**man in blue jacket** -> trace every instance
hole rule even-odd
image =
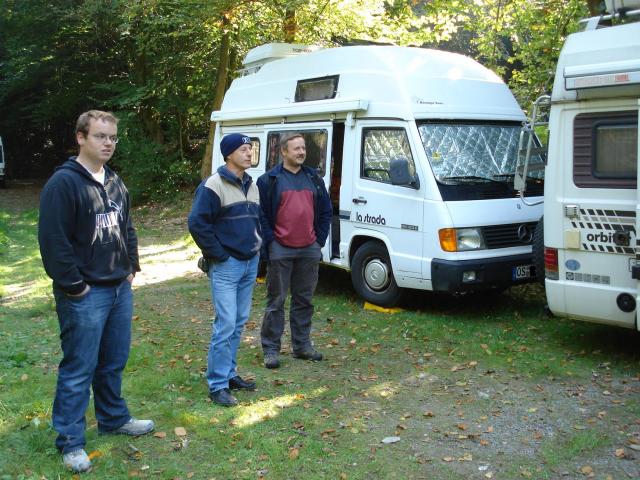
[[[234,406],[238,402],[229,390],[255,390],[255,383],[241,378],[237,372],[237,353],[243,328],[249,317],[253,290],[257,273],[259,256],[262,241],[260,234],[260,211],[258,190],[246,170],[251,167],[252,147],[250,138],[237,132],[224,137],[219,146],[226,163],[197,188],[188,221],[189,230],[195,242],[202,251],[211,285],[212,297],[216,315],[208,355],[207,380],[211,401],[223,406]]]
[[[280,151],[283,161],[261,176],[257,181],[263,213],[262,222],[263,236],[268,257],[267,284],[267,302],[261,330],[261,338],[265,368],[278,368],[281,339],[284,329],[284,304],[290,288],[291,298],[289,317],[293,357],[315,361],[322,361],[323,355],[314,349],[310,339],[313,310],[312,298],[317,284],[319,264],[322,256],[321,249],[328,237],[332,214],[332,206],[324,183],[315,170],[304,165],[306,158],[306,146],[304,138],[300,133],[286,133],[280,139]]]
[[[77,473],[91,469],[91,462],[85,451],[85,415],[92,386],[98,430],[102,433],[119,433],[137,436],[153,431],[154,425],[151,420],[133,419],[121,394],[122,373],[127,363],[130,348],[133,301],[131,285],[136,271],[140,271],[136,235],[129,213],[129,194],[122,181],[106,164],[113,155],[117,142],[117,120],[111,113],[93,110],[81,114],[76,123],[76,137],[80,153],[59,167],[45,185],[41,195],[38,237],[42,259],[46,272],[52,279],[58,317],[63,358],[59,365],[57,384],[52,413],[53,426],[58,433],[55,446],[62,452],[64,465]]]

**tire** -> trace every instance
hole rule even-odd
[[[396,283],[388,253],[385,246],[381,243],[376,241],[368,241],[358,248],[353,257],[351,264],[351,277],[354,288],[359,295],[367,301],[376,305],[387,307],[397,305],[403,293]]]
[[[544,227],[543,216],[536,225],[533,236],[532,245],[533,262],[535,269],[536,281],[540,284],[544,286],[545,282],[544,253]]]

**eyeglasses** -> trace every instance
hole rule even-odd
[[[95,138],[99,143],[106,143],[107,139],[109,139],[112,143],[117,144],[119,140],[119,139],[116,135],[110,136],[106,135],[106,134],[101,133],[99,134],[91,134],[91,136]]]

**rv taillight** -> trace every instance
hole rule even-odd
[[[551,280],[559,280],[558,254],[558,250],[554,248],[546,247],[544,249],[544,255],[545,277]]]

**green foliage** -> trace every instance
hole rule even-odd
[[[295,12],[296,42],[332,46],[368,41],[449,49],[471,56],[503,76],[525,108],[540,93],[550,89],[559,50],[568,33],[576,29],[577,19],[587,15],[587,1],[578,0],[255,0],[238,2],[229,0],[143,0],[128,2],[121,0],[5,0],[0,3],[0,111],[9,112],[0,118],[0,130],[7,145],[8,169],[13,176],[46,175],[76,149],[72,128],[79,113],[90,108],[113,110],[123,115],[126,141],[119,145],[115,163],[124,174],[137,199],[171,195],[172,186],[193,185],[196,179],[193,174],[207,140],[223,35],[231,34],[231,68],[226,84],[230,83],[246,52],[257,45],[285,40],[284,23],[287,13]],[[144,187],[144,182],[159,182]]]
[[[165,198],[173,198],[178,192],[198,182],[198,167],[196,162],[187,158],[181,158],[178,152],[169,152],[167,146],[155,142],[145,137],[133,114],[120,116],[119,129],[120,141],[115,155],[111,162],[111,166],[115,169],[124,180],[134,203]]]

